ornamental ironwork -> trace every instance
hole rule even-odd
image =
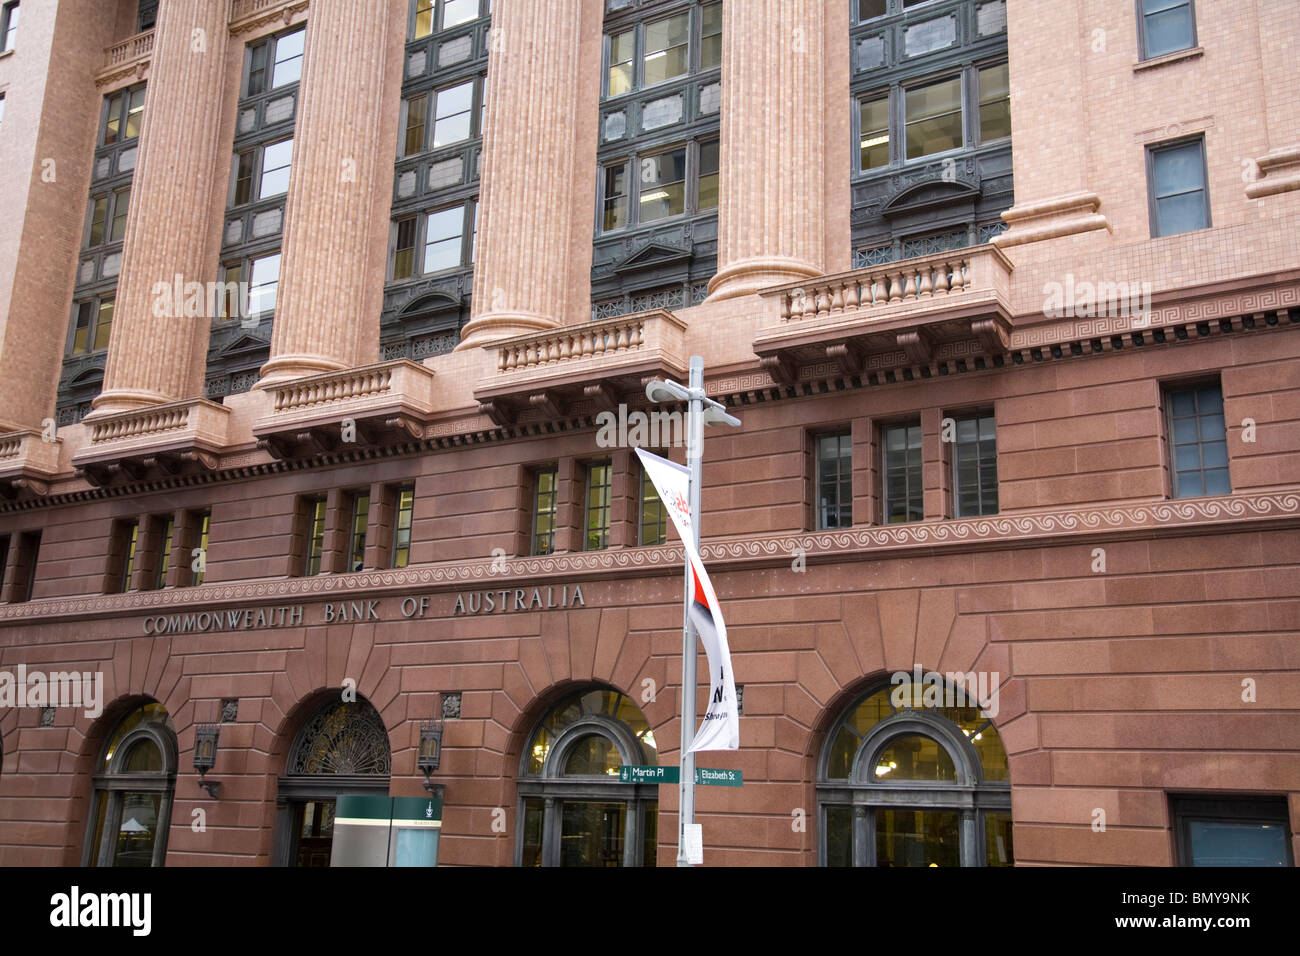
[[[391,755],[387,732],[378,713],[369,703],[339,701],[327,705],[318,710],[299,733],[291,753],[287,771],[289,775],[389,775],[391,767]]]

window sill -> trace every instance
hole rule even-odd
[[[0,50],[0,59],[3,59],[11,55],[15,52],[15,48],[8,48],[10,49]]]
[[[1172,63],[1199,57],[1205,53],[1204,48],[1199,46],[1174,52],[1149,59],[1140,61],[1134,64],[1133,69],[1135,73],[1155,68]]]

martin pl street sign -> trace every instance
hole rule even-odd
[[[620,765],[619,781],[625,783],[639,783],[676,784],[680,782],[680,768],[675,766],[662,767],[658,766]]]

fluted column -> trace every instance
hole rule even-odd
[[[580,0],[511,0],[493,5],[493,43],[489,61],[484,139],[480,179],[480,205],[471,321],[464,326],[460,350],[515,334],[563,324],[572,229],[575,149],[573,131],[578,100]]]
[[[155,309],[155,284],[163,283],[170,292],[178,275],[183,283],[211,281],[215,248],[220,230],[205,217],[228,161],[228,142],[223,149],[220,137],[230,0],[166,0],[159,7],[146,101],[102,393],[94,401],[91,416],[202,395],[203,364],[208,338],[208,320],[186,315],[177,304]]]
[[[271,340],[271,357],[262,370],[261,385],[372,362],[378,347],[379,304],[369,294],[382,286],[382,266],[376,266],[375,213],[377,202],[388,202],[392,172],[391,150],[384,151],[386,120],[396,112],[396,99],[385,94],[390,32],[402,29],[405,21],[390,15],[389,4],[359,3],[354,0],[312,0],[308,22],[282,248],[281,270]]]
[[[722,89],[718,271],[709,284],[710,298],[716,300],[747,294],[767,286],[818,275],[824,271],[825,140],[823,136],[824,98],[824,0],[748,0],[723,3]]]

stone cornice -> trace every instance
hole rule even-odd
[[[1033,544],[1083,544],[1093,541],[1190,534],[1229,527],[1235,532],[1245,528],[1294,527],[1300,524],[1300,490],[1066,509],[819,532],[747,536],[706,541],[701,554],[715,573],[789,564],[801,551],[808,564],[981,550],[999,550]],[[399,569],[208,585],[189,588],[41,600],[0,606],[0,624],[156,613],[195,608],[376,595],[422,589],[443,590],[490,585],[511,588],[546,580],[679,573],[685,557],[680,546],[659,546],[506,559],[504,572],[498,559],[446,562]]]
[[[286,27],[306,12],[309,6],[309,0],[235,0],[232,10],[229,29],[232,36],[243,36],[257,31],[279,20]]]

